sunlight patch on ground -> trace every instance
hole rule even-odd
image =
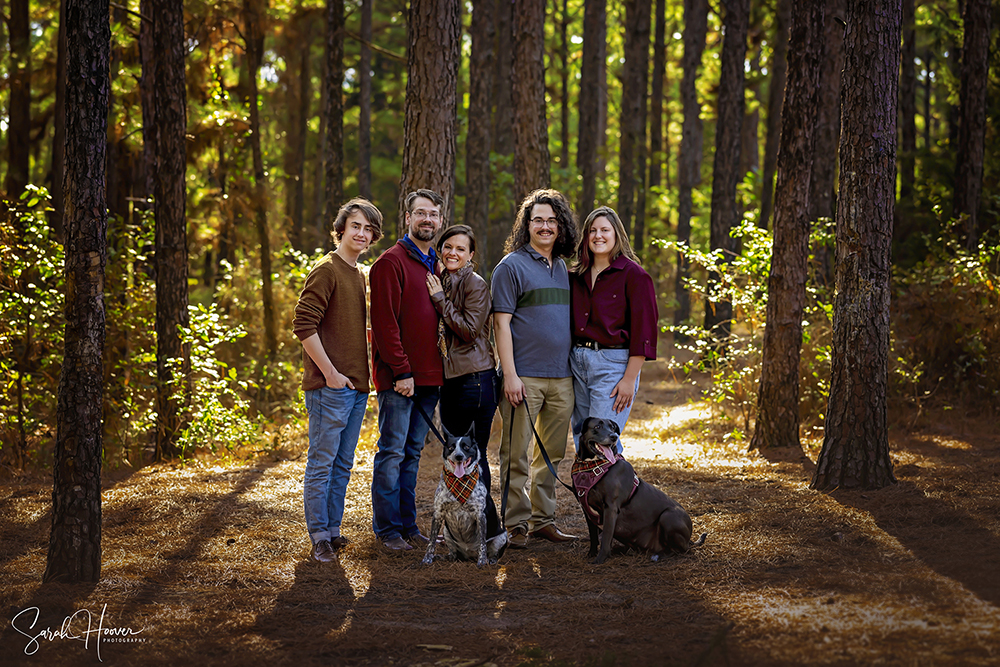
[[[356,600],[363,598],[367,593],[369,589],[371,580],[371,571],[367,566],[363,565],[361,561],[352,559],[342,559],[340,562],[343,567],[346,578],[352,589]]]

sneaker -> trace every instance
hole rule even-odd
[[[528,537],[526,528],[518,526],[508,531],[508,543],[511,548],[519,549],[523,549],[527,547]]]
[[[334,551],[338,551],[343,548],[350,544],[350,540],[346,537],[342,535],[333,538],[330,542],[331,547]]]
[[[391,552],[400,552],[413,550],[413,546],[412,546],[400,537],[396,537],[389,539],[385,539],[381,541],[382,546],[387,550]]]
[[[313,545],[311,553],[311,559],[316,562],[323,563],[333,562],[337,560],[337,556],[329,540],[321,540]]]

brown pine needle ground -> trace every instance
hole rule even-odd
[[[1000,441],[991,424],[951,418],[947,425],[925,414],[913,432],[894,429],[891,442],[899,485],[880,491],[821,494],[808,489],[813,462],[805,457],[747,454],[744,442],[722,442],[705,406],[695,401],[694,388],[676,383],[663,363],[648,364],[624,445],[640,476],[666,490],[692,513],[696,533],[709,532],[708,542],[693,554],[657,563],[619,548],[602,567],[586,562],[587,540],[568,546],[532,541],[526,551],[509,550],[499,566],[477,570],[471,563],[420,565],[417,551],[394,557],[381,551],[371,531],[370,486],[375,437],[370,413],[349,489],[344,531],[353,541],[334,566],[311,565],[302,509],[303,439],[247,464],[146,467],[104,485],[103,578],[96,586],[41,585],[50,523],[51,479],[41,474],[0,481],[0,607],[6,615],[0,641],[0,664],[51,665],[98,664],[96,635],[87,644],[57,635],[65,617],[87,609],[95,629],[105,604],[103,627],[135,632],[126,643],[104,635],[99,657],[110,665],[514,665],[996,665],[1000,661]],[[429,528],[432,497],[440,471],[440,445],[425,449],[417,491],[422,527]],[[559,526],[586,538],[583,514],[567,491],[559,489]],[[81,612],[71,626],[80,637],[86,620]]]

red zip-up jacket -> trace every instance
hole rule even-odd
[[[392,390],[395,380],[413,377],[415,386],[441,386],[443,382],[442,360],[437,346],[438,326],[438,314],[433,305],[426,286],[427,268],[414,256],[400,239],[396,244],[384,252],[373,265],[369,274],[371,300],[370,313],[372,332],[372,367],[376,391]]]

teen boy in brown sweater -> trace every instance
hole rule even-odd
[[[354,198],[340,209],[333,226],[337,249],[320,260],[309,273],[295,309],[292,331],[303,343],[305,368],[303,386],[309,419],[309,446],[304,481],[304,504],[306,524],[312,544],[311,558],[321,563],[336,560],[336,552],[350,541],[340,533],[346,490],[368,398],[370,375],[368,361],[366,321],[365,278],[356,261],[382,234],[382,213],[366,199]]]

